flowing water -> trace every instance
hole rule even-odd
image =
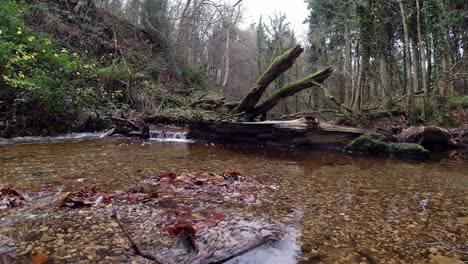
[[[283,223],[285,234],[281,241],[273,245],[264,245],[230,262],[233,263],[359,263],[424,263],[446,254],[450,257],[466,258],[468,235],[466,220],[468,213],[468,159],[446,157],[426,161],[398,160],[347,155],[343,153],[224,145],[188,142],[183,133],[167,135],[160,132],[152,132],[154,139],[146,141],[117,138],[100,139],[96,134],[82,134],[59,138],[25,138],[0,142],[0,189],[12,186],[25,191],[56,194],[63,188],[70,190],[94,185],[105,191],[125,190],[148,177],[163,172],[211,172],[238,171],[249,178],[262,183],[277,186],[264,196],[265,202],[262,206],[247,206],[244,211],[274,222]],[[104,230],[100,233],[100,223],[106,223],[108,217],[96,220],[83,209],[70,214],[49,206],[55,198],[45,195],[35,207],[48,207],[41,212],[36,209],[13,209],[0,214],[0,248],[9,246],[18,250],[11,255],[29,256],[44,250],[53,255],[57,252],[56,263],[66,262],[67,256],[79,254],[84,262],[105,261],[108,251],[100,246],[103,235],[114,241],[119,239]],[[115,256],[122,255],[121,259],[107,259],[111,262],[128,261],[130,248],[112,249]],[[94,249],[74,245],[81,242],[94,245]],[[76,219],[83,219],[79,224]]]

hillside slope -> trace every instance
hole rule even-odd
[[[0,137],[9,137],[21,135],[39,135],[101,129],[105,126],[105,118],[119,112],[130,112],[153,113],[167,103],[161,98],[173,91],[183,91],[188,89],[181,78],[178,67],[162,41],[158,41],[150,32],[146,32],[94,5],[92,1],[75,1],[29,0],[25,3],[9,0],[0,2],[0,36],[2,44],[0,46],[0,111]],[[78,9],[76,2],[87,2]]]

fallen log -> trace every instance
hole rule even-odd
[[[244,112],[248,112],[252,110],[259,101],[266,90],[271,83],[279,76],[290,68],[294,63],[297,58],[303,53],[304,49],[299,45],[287,51],[282,55],[275,59],[275,60],[255,83],[248,94],[247,94],[235,109],[235,112],[239,113]]]
[[[253,108],[246,112],[247,120],[254,120],[257,116],[264,115],[270,110],[277,105],[280,101],[301,91],[315,86],[319,86],[324,81],[331,75],[333,71],[332,68],[325,68],[327,69],[317,71],[317,72],[306,77],[302,79],[287,85],[273,93],[270,97],[257,106],[253,107]]]

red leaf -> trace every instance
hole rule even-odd
[[[222,213],[216,212],[212,214],[211,218],[215,221],[219,222],[224,220],[226,219],[226,215]]]
[[[48,262],[49,260],[49,254],[45,252],[44,252],[37,254],[32,257],[32,263],[35,264],[44,264]]]
[[[161,228],[161,230],[170,233],[171,235],[175,235],[182,239],[187,239],[189,242],[192,249],[196,249],[195,238],[196,230],[191,225],[187,224],[178,224],[178,225]]]
[[[9,208],[21,205],[24,205],[27,197],[27,195],[20,192],[13,188],[8,188],[4,189],[0,189],[0,210]]]

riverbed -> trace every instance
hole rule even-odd
[[[56,203],[63,191],[95,186],[104,192],[124,191],[155,175],[168,172],[181,173],[220,173],[232,171],[239,172],[248,179],[272,187],[258,199],[263,203],[235,207],[232,211],[233,218],[243,214],[254,223],[264,222],[281,228],[282,234],[278,242],[260,246],[230,261],[236,263],[416,263],[443,261],[446,257],[453,261],[466,261],[468,234],[467,222],[468,210],[468,161],[465,157],[444,155],[427,161],[419,161],[368,157],[332,152],[285,148],[268,148],[261,146],[224,145],[205,142],[191,142],[180,137],[173,140],[140,140],[121,138],[98,138],[96,134],[80,134],[61,138],[28,138],[1,141],[0,150],[0,188],[14,187],[19,190],[39,194],[32,201],[33,206],[24,206],[0,212],[0,248],[13,257],[25,261],[45,251],[53,263],[88,263],[145,262],[146,260],[134,254],[130,245],[120,233],[110,217],[110,208],[103,207],[74,210],[59,208]],[[145,229],[151,214],[145,210],[129,228],[131,234],[138,237]]]

